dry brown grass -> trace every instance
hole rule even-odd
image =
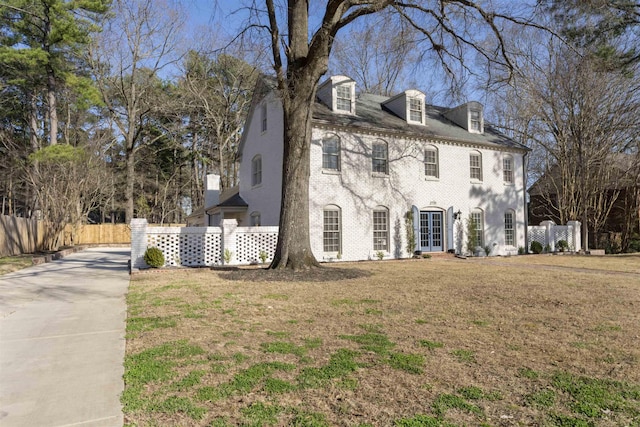
[[[129,358],[167,342],[183,340],[205,351],[189,359],[176,360],[169,379],[147,382],[123,398],[127,421],[138,425],[271,425],[263,420],[252,423],[246,408],[257,408],[256,403],[280,408],[273,425],[288,425],[301,418],[301,413],[324,419],[324,424],[301,423],[297,425],[402,425],[399,420],[421,415],[456,425],[520,426],[525,425],[554,425],[553,415],[570,417],[597,425],[614,426],[640,421],[640,284],[639,257],[606,257],[528,256],[494,260],[414,260],[331,264],[325,269],[363,270],[368,276],[329,281],[255,281],[257,271],[228,273],[202,269],[133,276],[129,296],[129,319],[170,319],[175,326],[131,329],[126,343]],[[560,373],[630,383],[634,392],[630,411],[614,411],[592,418],[579,416],[571,411],[571,397],[552,388],[555,374]],[[270,393],[262,380],[246,392],[236,391],[211,399],[203,398],[202,389],[218,389],[258,363],[276,361],[292,364],[294,370],[273,372],[270,376],[287,381],[296,388],[284,393]],[[299,387],[300,375],[307,367],[323,367],[341,349],[354,350],[361,365],[355,372],[341,374],[316,389]],[[348,337],[368,334],[393,342],[392,353],[424,357],[420,374],[390,366],[387,353],[368,350]],[[485,397],[466,400],[481,409],[480,415],[458,407],[438,413],[437,402],[445,395],[460,395],[465,387],[479,387]],[[186,410],[163,409],[154,404],[172,396],[185,398],[200,410],[194,417]],[[530,403],[532,394],[553,389],[556,403],[547,407]],[[287,343],[300,351],[297,355],[266,352],[269,343]],[[193,370],[203,371],[195,384],[180,389],[176,384]],[[128,405],[128,397],[138,403]]]

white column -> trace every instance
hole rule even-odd
[[[579,252],[581,249],[581,223],[578,221],[567,221],[567,225],[573,228],[573,240],[568,244],[572,245],[570,249],[575,252]]]
[[[220,224],[222,231],[222,245],[221,249],[222,253],[221,265],[230,265],[237,264],[236,237],[236,231],[238,224],[236,219],[223,219]],[[228,264],[224,257],[228,254],[231,256]]]
[[[131,220],[130,226],[131,232],[131,269],[148,267],[144,260],[144,254],[147,248],[147,220],[144,218],[137,218]]]
[[[549,221],[544,221],[539,224],[545,227],[545,243],[544,247],[549,246],[551,252],[555,252],[555,235],[554,228],[556,224],[552,221],[548,220]]]

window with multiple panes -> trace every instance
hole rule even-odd
[[[476,209],[471,212],[471,217],[473,221],[475,227],[476,241],[478,246],[484,247],[484,218],[483,211],[479,209]]]
[[[340,140],[336,137],[331,137],[323,140],[322,145],[323,154],[322,165],[323,169],[326,169],[338,171],[340,170]]]
[[[389,243],[388,211],[385,209],[380,209],[373,212],[373,249],[377,251],[388,251]]]
[[[426,177],[431,177],[438,178],[439,176],[438,156],[438,152],[437,148],[433,147],[428,147],[425,151],[424,157],[425,173]]]
[[[382,141],[378,141],[372,145],[372,171],[375,173],[388,174],[388,147],[386,142]]]
[[[261,107],[261,131],[266,133],[267,129],[267,107],[266,103],[263,103]]]
[[[252,186],[256,186],[262,183],[262,160],[260,155],[256,155],[252,160]]]
[[[470,129],[477,132],[481,132],[482,130],[481,115],[480,111],[476,110],[471,110],[470,113]]]
[[[504,221],[505,243],[506,246],[515,246],[515,240],[514,217],[514,211],[507,211],[504,215]]]
[[[323,211],[323,248],[324,252],[340,252],[341,231],[340,211],[338,208],[328,208]]]
[[[259,212],[252,212],[250,216],[250,225],[253,226],[260,226],[261,224],[261,216]]]
[[[421,98],[415,97],[411,97],[413,98],[409,98],[409,117],[410,121],[421,123],[423,122],[422,116],[423,110],[423,102]]]
[[[472,152],[470,155],[470,175],[471,179],[475,180],[482,181],[482,155],[478,152]]]
[[[505,183],[512,183],[514,182],[513,159],[511,156],[505,156],[503,159],[503,179]]]
[[[347,84],[336,85],[336,109],[343,111],[351,112],[352,106],[352,97],[351,86]]]

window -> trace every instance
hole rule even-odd
[[[388,251],[389,244],[388,219],[388,211],[382,208],[373,211],[373,249],[377,251]]]
[[[263,103],[261,107],[261,131],[266,133],[267,129],[267,107],[266,103]]]
[[[340,240],[341,242],[340,230],[341,226],[340,221],[340,210],[336,207],[327,207],[323,212],[323,248],[324,252],[340,252]]]
[[[409,117],[410,121],[421,123],[423,122],[422,116],[422,112],[423,108],[422,107],[423,103],[421,98],[415,97],[411,97],[409,100]]]
[[[484,218],[483,211],[479,209],[476,209],[471,212],[471,217],[474,223],[475,227],[476,238],[477,246],[484,247]]]
[[[262,180],[262,162],[261,157],[260,155],[256,155],[252,160],[252,186],[256,186],[261,184]]]
[[[387,174],[388,172],[388,148],[387,143],[383,141],[380,141],[373,144],[372,149],[372,170],[374,173]]]
[[[470,113],[470,130],[477,132],[482,132],[482,128],[481,117],[480,111],[476,110],[471,110]]]
[[[261,217],[260,212],[252,212],[250,216],[250,225],[253,226],[260,226],[261,224]]]
[[[513,160],[511,156],[505,156],[503,159],[503,178],[505,183],[510,183],[510,184],[514,182],[513,165]]]
[[[472,152],[470,155],[470,179],[475,180],[482,181],[482,158],[480,152]]]
[[[322,145],[323,154],[322,165],[323,169],[333,170],[338,171],[340,170],[340,140],[336,137],[331,137],[323,140]]]
[[[425,151],[424,157],[425,171],[425,176],[429,177],[439,178],[438,156],[438,152],[437,148],[433,147],[428,147]]]
[[[351,89],[350,85],[343,84],[336,86],[336,109],[342,111],[351,112],[352,102]]]
[[[507,211],[504,215],[505,244],[507,246],[515,246],[515,241],[514,218],[514,211]]]

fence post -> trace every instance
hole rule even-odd
[[[147,248],[147,220],[143,218],[137,218],[131,220],[130,226],[131,230],[131,269],[148,267],[144,260],[144,254]]]
[[[545,247],[549,247],[550,252],[555,252],[555,237],[554,228],[556,224],[552,221],[548,220],[540,223],[540,225],[545,227]]]
[[[572,227],[573,233],[573,241],[568,243],[572,245],[570,249],[578,253],[581,249],[581,223],[578,221],[568,221],[567,224],[568,226]]]
[[[223,219],[220,224],[222,233],[222,238],[221,253],[222,251],[221,262],[222,265],[228,265],[237,264],[236,237],[235,235],[238,224],[236,219]],[[228,253],[230,256],[229,263],[224,259]]]

